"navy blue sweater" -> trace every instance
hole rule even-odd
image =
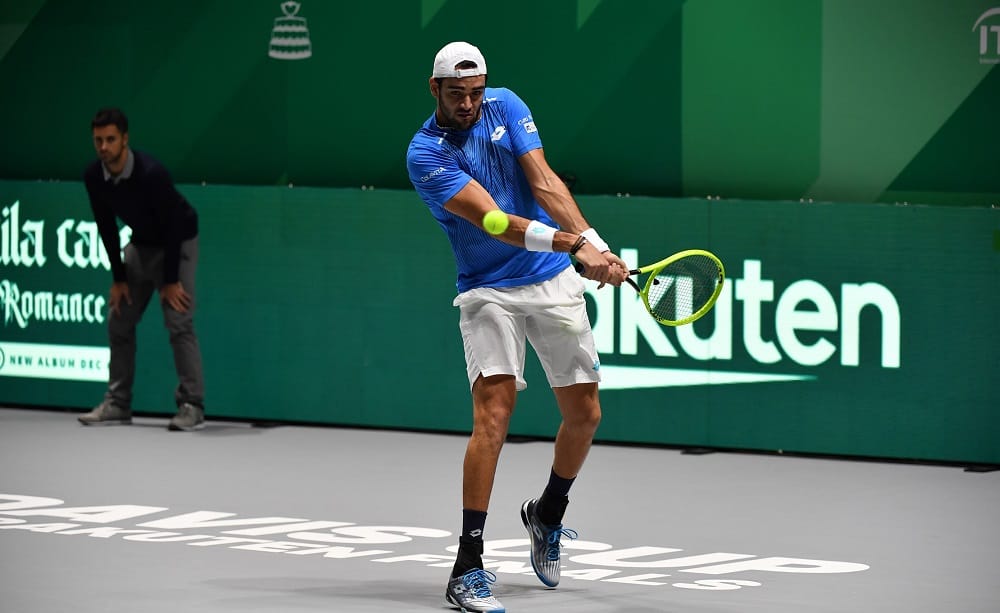
[[[134,167],[131,176],[115,184],[113,179],[105,180],[101,163],[98,159],[88,165],[84,173],[84,180],[97,226],[110,260],[113,277],[116,282],[126,281],[126,271],[119,255],[121,249],[116,216],[132,229],[131,242],[138,246],[164,248],[163,279],[164,284],[177,283],[180,258],[180,246],[183,241],[196,237],[198,233],[198,219],[196,211],[176,189],[166,168],[149,154],[132,149]]]

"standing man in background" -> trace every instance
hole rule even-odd
[[[122,423],[129,424],[132,420],[131,405],[135,372],[136,328],[155,290],[159,293],[165,326],[168,330],[178,379],[175,395],[178,412],[169,422],[169,430],[191,431],[204,428],[204,397],[201,353],[194,328],[195,292],[195,274],[198,256],[198,217],[196,211],[176,189],[166,168],[150,155],[129,147],[128,119],[120,109],[106,108],[98,111],[91,123],[93,142],[98,158],[85,169],[84,179],[95,221],[110,261],[113,279],[109,301],[110,379],[104,399],[96,408],[78,418],[83,425]],[[131,239],[125,249],[122,261],[117,218],[132,229]]]
[[[627,268],[585,219],[563,181],[548,166],[530,109],[509,89],[487,87],[486,61],[477,47],[460,41],[444,46],[436,55],[429,87],[437,108],[412,139],[407,154],[408,173],[414,187],[452,243],[458,271],[456,306],[460,308],[460,324],[473,403],[473,427],[463,465],[463,519],[458,553],[446,590],[446,600],[463,611],[500,613],[505,609],[491,591],[495,576],[483,569],[484,528],[498,461],[518,392],[527,386],[523,377],[526,341],[531,343],[542,364],[562,417],[547,485],[539,498],[523,502],[520,514],[531,541],[530,561],[537,576],[549,588],[560,583],[560,537],[575,538],[577,534],[561,525],[571,486],[583,464],[602,415],[598,397],[599,361],[586,310],[583,282],[570,263],[570,254],[582,265],[584,277],[619,286],[627,276]],[[510,225],[495,237],[484,232],[483,215],[499,209],[506,214]]]

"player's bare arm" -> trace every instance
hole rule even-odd
[[[483,228],[482,221],[486,213],[493,210],[498,210],[497,204],[481,184],[472,180],[443,206],[446,210],[465,219],[478,227]],[[501,234],[493,236],[497,239],[512,245],[525,248],[525,234],[529,224],[532,220],[515,215],[508,215],[509,223],[508,228]],[[577,240],[579,235],[569,232],[557,231],[553,239],[553,250],[559,252],[569,252]]]
[[[580,210],[565,184],[550,167],[545,159],[543,149],[539,148],[523,154],[519,160],[536,200],[562,228],[573,234],[578,235],[591,227]],[[585,266],[584,276],[601,283],[610,283],[616,286],[620,285],[627,276],[628,266],[616,255],[610,251],[602,253],[589,243],[582,246],[575,255],[576,259]]]

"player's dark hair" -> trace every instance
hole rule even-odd
[[[128,120],[126,116],[120,109],[112,107],[109,107],[98,110],[91,122],[91,129],[111,125],[115,125],[124,136],[128,131]]]

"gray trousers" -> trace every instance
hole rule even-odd
[[[110,346],[109,385],[104,398],[123,408],[131,408],[135,370],[136,346],[136,327],[143,315],[155,290],[159,290],[163,283],[164,249],[138,246],[129,243],[125,248],[124,261],[132,303],[122,300],[119,306],[119,314],[108,313],[108,325]],[[204,408],[204,389],[201,354],[193,323],[196,302],[195,295],[195,277],[198,255],[198,238],[182,242],[180,254],[179,280],[191,298],[190,308],[183,314],[161,301],[164,322],[169,334],[178,381],[175,393],[175,404],[189,403]]]

